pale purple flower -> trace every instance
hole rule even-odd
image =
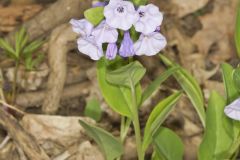
[[[134,24],[136,31],[140,32],[144,34],[149,34],[155,31],[157,27],[161,25],[163,20],[163,14],[160,12],[158,7],[152,4],[148,4],[147,6],[141,6],[139,7],[137,12],[139,17],[138,21]]]
[[[134,23],[138,20],[138,16],[136,11],[132,2],[120,0],[110,0],[109,4],[104,8],[104,15],[106,19],[106,21],[111,27],[120,29],[125,31],[131,28]]]
[[[117,54],[118,50],[116,43],[109,43],[107,49],[106,54],[106,58],[110,60],[116,59],[115,58]]]
[[[78,48],[80,52],[87,55],[93,60],[99,60],[103,55],[102,45],[101,44],[97,44],[94,36],[90,36],[86,37],[80,37],[77,42],[78,44]]]
[[[71,18],[70,23],[72,26],[73,31],[83,36],[89,36],[92,32],[94,25],[93,27],[93,23],[92,25],[88,20],[84,19],[78,20],[72,19]]]
[[[122,42],[120,48],[119,52],[120,56],[125,57],[130,57],[134,55],[135,54],[133,46],[133,40],[131,39],[129,31],[125,31],[124,33],[124,37]]]
[[[153,32],[152,34],[146,35],[142,34],[139,39],[134,45],[134,50],[136,55],[143,55],[152,56],[160,52],[166,45],[167,44],[166,39],[162,34],[157,32]]]
[[[118,37],[118,33],[117,29],[111,27],[107,24],[105,20],[103,21],[93,30],[92,35],[95,36],[97,43],[115,43],[117,41]]]
[[[232,103],[225,107],[224,111],[226,115],[232,119],[236,120],[240,120],[240,98],[237,99],[233,102]]]

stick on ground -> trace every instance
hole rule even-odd
[[[7,131],[9,135],[18,145],[22,149],[29,159],[34,160],[50,160],[50,159],[46,153],[44,151],[37,143],[34,137],[32,136],[24,130],[24,129],[18,122],[14,117],[1,108],[0,109],[0,123]]]

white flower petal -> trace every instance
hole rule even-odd
[[[156,14],[160,13],[159,12],[159,8],[155,5],[153,4],[149,4],[147,8],[148,12],[153,15]]]
[[[93,31],[92,34],[92,35],[97,38],[96,39],[97,43],[115,43],[117,41],[118,37],[118,33],[117,29],[111,27],[105,22],[107,21],[104,21],[96,27]]]
[[[140,6],[137,12],[139,17],[138,21],[134,24],[136,31],[146,34],[149,34],[155,31],[156,28],[162,24],[163,18],[163,14],[160,12],[158,7],[152,4],[148,4],[147,6]],[[143,24],[144,26],[144,27],[142,26]]]
[[[70,23],[72,26],[73,31],[77,33],[82,35],[83,36],[88,36],[90,35],[92,31],[94,26],[90,22],[85,19],[78,20],[72,19],[71,18]]]
[[[104,15],[106,19],[106,21],[109,26],[123,30],[127,30],[131,28],[134,23],[138,20],[138,16],[136,11],[135,10],[133,3],[129,2],[130,1],[116,0],[111,0],[109,4],[104,8]]]
[[[229,117],[235,120],[240,120],[240,98],[236,100],[232,103],[227,106],[226,107],[224,110],[225,114]]]
[[[99,60],[103,55],[103,53],[102,46],[100,46],[96,45],[95,41],[93,36],[90,37],[80,38],[79,38],[77,42],[78,44],[78,50],[82,53],[88,55],[91,59],[95,60]]]
[[[165,38],[162,34],[155,32],[154,33],[147,35],[141,35],[139,39],[134,45],[134,49],[136,53],[136,55],[143,55],[152,56],[158,53],[165,47],[167,43]]]

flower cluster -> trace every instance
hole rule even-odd
[[[70,22],[72,25],[73,31],[81,35],[77,42],[79,51],[89,56],[94,60],[98,60],[104,55],[103,48],[103,44],[107,44],[107,47],[105,55],[107,59],[111,60],[115,58],[117,54],[123,57],[130,57],[136,55],[144,55],[151,56],[156,54],[165,47],[167,42],[165,38],[160,32],[160,26],[162,22],[163,18],[163,14],[160,12],[158,7],[152,4],[144,6],[135,7],[132,2],[128,1],[120,0],[110,0],[108,4],[105,4],[104,9],[104,15],[105,19],[98,25],[96,27],[87,20],[86,19],[76,20],[72,19]],[[138,40],[134,42],[131,37],[130,30],[134,26],[136,32],[140,33],[140,36]],[[118,42],[120,33],[124,34],[121,43]]]

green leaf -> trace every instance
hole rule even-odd
[[[155,160],[182,160],[183,158],[184,150],[184,146],[181,140],[178,135],[177,135],[171,130],[167,128],[162,127],[154,134],[153,138],[154,148],[156,154],[155,155],[153,158],[155,158]]]
[[[240,68],[239,67],[237,68],[233,71],[233,76],[232,74],[233,77],[233,81],[236,89],[240,92]]]
[[[226,63],[223,63],[221,66],[223,78],[225,90],[226,95],[227,99],[227,104],[229,104],[231,103],[239,97],[239,93],[237,89],[236,83],[240,83],[238,82],[236,82],[237,80],[236,74],[237,74],[238,70],[235,74],[235,76],[234,75],[234,68],[230,65]],[[234,141],[237,141],[240,131],[240,122],[238,121],[236,121],[230,120],[233,121],[233,129]],[[234,76],[235,78],[235,80],[233,78]],[[234,84],[234,80],[235,82]]]
[[[109,133],[100,128],[90,125],[81,120],[79,120],[79,121],[81,125],[85,130],[88,136],[92,138],[93,138],[100,148],[104,154],[106,159],[107,160],[113,160],[116,158],[120,157],[123,153],[123,147],[119,140],[118,140]]]
[[[85,18],[89,21],[94,25],[96,25],[100,23],[104,18],[104,14],[103,13],[104,7],[94,7],[96,8],[92,8],[85,11],[84,14]]]
[[[146,70],[139,62],[136,61],[113,71],[107,71],[106,76],[106,80],[110,83],[114,85],[124,86],[130,88],[131,88],[132,85],[136,86],[145,74]]]
[[[109,66],[113,67],[111,65],[116,63],[117,67],[120,67],[118,66],[119,64],[121,68],[121,64],[118,59],[111,61],[109,65],[108,63],[110,62],[105,59],[103,58],[97,62],[97,72],[98,82],[103,96],[105,100],[112,109],[118,113],[122,115],[127,117],[132,118],[132,114],[130,110],[130,106],[132,105],[131,98],[131,90],[128,88],[124,87],[120,87],[116,85],[113,85],[106,81],[106,71],[108,66]],[[141,87],[138,83],[137,87],[136,85],[136,89],[137,101],[139,105],[141,101],[141,96],[142,90],[141,92]],[[117,101],[116,99],[117,97]]]
[[[173,94],[160,102],[153,110],[150,115],[148,119],[144,130],[143,147],[143,151],[147,151],[146,150],[151,142],[152,138],[152,136],[158,129],[170,113],[173,109],[175,105],[180,98],[181,96],[181,92],[177,92]]]
[[[234,70],[232,66],[226,63],[223,63],[221,66],[223,78],[225,89],[226,94],[227,98],[227,104],[231,103],[233,101],[237,98],[238,98],[239,94],[237,89],[236,88],[234,84],[233,77],[233,72]]]
[[[180,68],[178,67],[173,67],[171,68],[170,68],[157,77],[145,90],[143,93],[142,99],[142,103],[148,99],[160,86],[161,84],[175,72]]]
[[[17,58],[15,51],[9,43],[9,42],[1,38],[0,39],[0,48],[4,49],[7,53],[8,55],[8,56],[12,57]]]
[[[26,31],[24,27],[22,27],[17,33],[16,31],[15,38],[15,48],[16,54],[19,58],[21,52],[22,52],[24,45],[26,45],[27,41],[28,41],[28,37]]]
[[[40,40],[36,40],[34,41],[29,44],[23,49],[23,53],[24,57],[31,57],[33,53],[39,49],[44,43],[44,41]]]
[[[43,60],[45,56],[43,53],[38,53],[37,57],[33,59],[33,63],[32,61],[33,64],[33,67],[37,67]]]
[[[21,50],[24,48],[28,41],[28,36],[25,28],[23,27],[22,26],[19,32],[19,43]]]
[[[155,150],[152,154],[151,159],[152,160],[165,160],[164,157],[161,157],[163,156],[157,153],[156,152]]]
[[[235,29],[236,27],[235,32],[235,43],[237,51],[238,57],[240,57],[240,2],[239,2],[237,14],[236,25]]]
[[[197,112],[202,123],[203,127],[205,127],[205,118],[204,101],[203,95],[200,87],[195,79],[183,68],[179,66],[179,70],[174,73],[173,75],[178,82],[186,93],[191,101]],[[172,62],[166,57],[162,55],[160,55],[160,57],[164,64],[170,67],[178,66],[178,65]]]
[[[133,3],[137,6],[144,5],[149,1],[147,0],[133,0]]]
[[[38,53],[36,58],[31,57],[33,56],[24,57],[24,65],[27,70],[30,71],[36,68],[43,60],[45,55],[42,53]]]
[[[100,120],[102,116],[102,112],[99,101],[95,99],[90,100],[88,101],[84,111],[84,115],[89,117],[97,121],[101,121]]]
[[[228,118],[226,117],[224,113],[224,109],[226,105],[226,103],[223,97],[221,96],[216,92],[212,92],[208,104],[206,122],[206,127],[204,135],[203,140],[200,146],[198,156],[199,160],[213,160],[226,159],[230,156],[228,152],[232,143],[233,143],[232,134],[233,130],[232,125],[232,121]]]

